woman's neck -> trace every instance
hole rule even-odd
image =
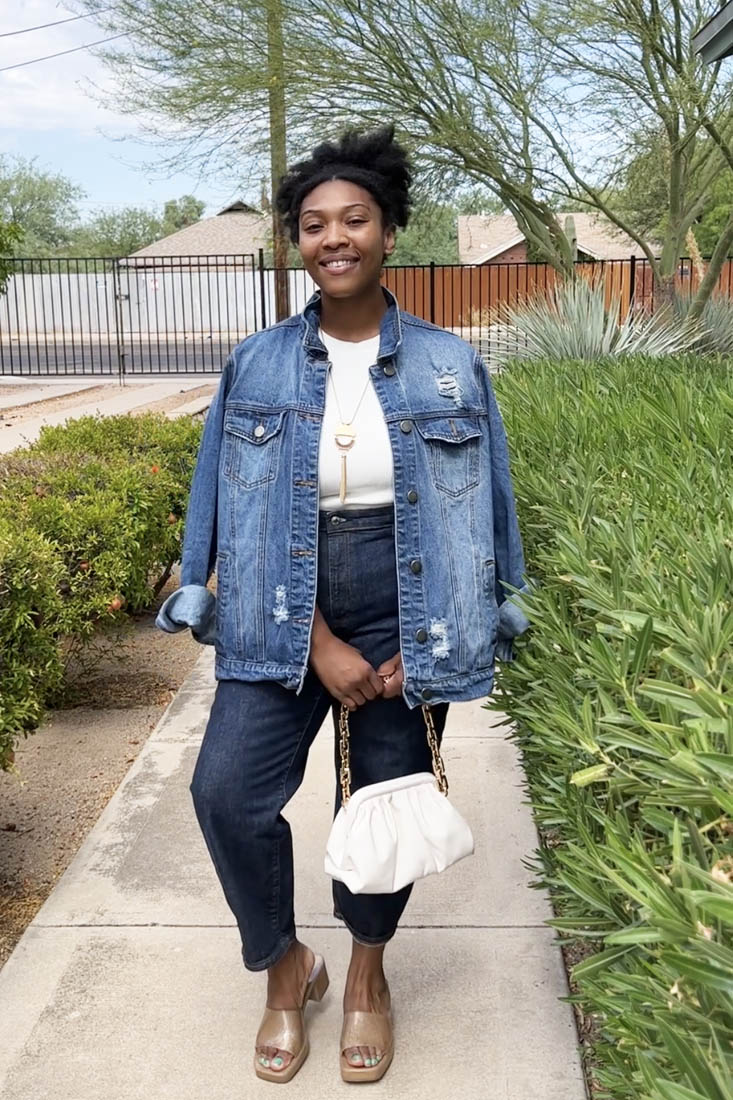
[[[331,297],[321,290],[321,312],[320,323],[325,332],[337,339],[354,342],[371,338],[379,334],[382,317],[388,308],[379,283],[375,287],[369,288],[361,295],[344,299]]]

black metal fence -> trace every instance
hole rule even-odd
[[[2,266],[11,272],[4,295],[0,295],[0,376],[218,374],[231,348],[246,336],[275,322],[275,270],[264,266],[262,250],[258,255],[234,255],[97,259],[2,259]],[[383,282],[394,292],[402,308],[464,336],[490,358],[503,306],[513,306],[532,294],[548,292],[556,283],[558,275],[549,265],[517,262],[476,265],[416,265],[384,268]],[[648,261],[635,258],[579,263],[582,272],[602,278],[608,304],[619,301],[622,320],[630,308],[654,309],[654,293]],[[287,268],[290,312],[299,313],[316,287],[304,269]],[[719,280],[718,291],[732,295],[733,263],[729,260]],[[693,285],[696,278],[690,260],[681,260],[677,281]]]

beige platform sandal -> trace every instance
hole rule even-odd
[[[346,1082],[353,1083],[377,1081],[385,1074],[392,1061],[394,1052],[392,1015],[391,1007],[387,1014],[358,1011],[352,1011],[344,1013],[340,1044],[340,1066],[342,1079]],[[348,1061],[344,1052],[352,1047],[371,1046],[383,1052],[382,1056],[375,1066],[355,1066]]]
[[[301,1007],[293,1009],[265,1009],[255,1042],[255,1047],[270,1047],[285,1051],[292,1055],[292,1059],[284,1069],[277,1070],[260,1063],[260,1054],[256,1049],[254,1060],[255,1073],[260,1079],[282,1083],[291,1080],[301,1067],[308,1055],[310,1047],[304,1019],[306,1005],[309,999],[320,1003],[328,987],[329,980],[323,956],[316,954],[314,964],[306,986]]]

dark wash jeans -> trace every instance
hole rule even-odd
[[[340,705],[309,668],[300,694],[272,681],[217,680],[216,692],[190,786],[197,817],[227,901],[236,918],[242,940],[242,955],[246,969],[257,971],[273,966],[285,953],[295,936],[293,897],[294,874],[291,829],[281,811],[302,783],[309,749],[328,712],[332,711],[335,734],[335,815],[340,807],[338,718]],[[375,669],[399,650],[398,599],[393,505],[319,514],[317,604],[334,635],[356,647]],[[367,701],[349,714],[352,789],[414,772],[433,770],[422,707],[409,708],[401,696]],[[411,884],[393,894],[354,895],[345,885],[332,879],[334,916],[343,921],[356,940],[366,945],[384,944],[393,936],[412,890]],[[431,707],[439,742],[442,736],[449,705],[445,702]]]

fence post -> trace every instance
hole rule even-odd
[[[430,319],[431,323],[435,323],[435,281],[434,277],[435,271],[435,262],[431,259],[430,266]]]
[[[112,268],[115,310],[115,330],[118,367],[118,376],[121,383],[125,371],[125,359],[124,332],[122,312],[122,297],[120,271],[120,258],[112,258]]]
[[[261,326],[263,329],[267,327],[266,316],[266,294],[265,281],[264,258],[264,250],[260,247],[259,252],[258,262],[260,277],[261,311]]]
[[[630,273],[629,296],[629,311],[633,313],[634,307],[635,284],[636,280],[636,257],[633,253],[630,259]]]

